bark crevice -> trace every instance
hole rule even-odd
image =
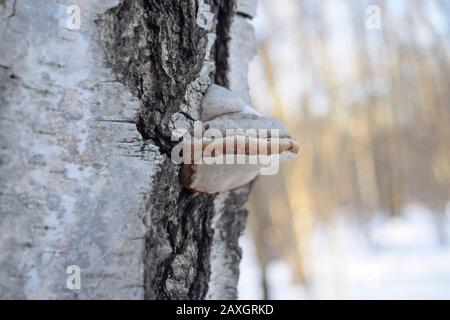
[[[198,25],[196,19],[199,8],[198,2],[194,0],[184,1],[137,1],[125,0],[118,6],[109,10],[97,21],[101,32],[101,40],[104,45],[106,60],[117,76],[141,102],[141,108],[136,119],[136,126],[143,139],[157,146],[165,157],[154,177],[155,187],[152,193],[146,196],[146,216],[144,223],[148,230],[145,243],[144,263],[145,299],[203,299],[207,293],[210,274],[210,255],[213,233],[211,222],[214,212],[214,196],[202,194],[194,194],[183,188],[178,181],[178,167],[169,158],[172,146],[171,135],[173,127],[172,118],[174,114],[182,114],[189,122],[195,117],[182,109],[182,105],[190,105],[191,84],[197,79],[205,63],[206,52],[208,45],[208,31]],[[227,43],[229,38],[228,31],[234,10],[234,1],[212,1],[204,1],[211,6],[211,10],[215,15],[215,24],[216,41],[211,54],[214,58],[215,73],[210,76],[219,84],[226,85],[226,77],[228,52]]]

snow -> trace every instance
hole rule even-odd
[[[307,269],[310,281],[308,287],[294,285],[291,281],[290,268],[284,261],[273,261],[268,267],[267,274],[270,299],[450,299],[450,243],[442,244],[437,236],[435,215],[418,205],[414,205],[404,208],[401,217],[391,218],[378,213],[366,223],[358,224],[347,216],[337,214],[333,222],[328,224],[317,222],[311,234],[311,246],[307,259]],[[245,235],[241,242],[243,249],[243,259],[241,265],[241,277],[238,287],[239,299],[261,299],[262,291],[259,282],[261,272],[257,263],[250,235]],[[447,213],[444,229],[450,235],[450,217]]]

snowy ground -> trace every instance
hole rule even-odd
[[[431,214],[419,206],[412,206],[405,209],[401,218],[391,219],[378,215],[365,226],[357,225],[341,217],[331,225],[317,224],[313,231],[307,265],[311,281],[308,288],[292,285],[290,279],[290,271],[288,265],[280,261],[272,262],[268,269],[269,291],[272,299],[450,299],[450,243],[444,244],[439,242],[436,230],[436,222]],[[241,244],[244,252],[241,267],[241,276],[238,288],[240,299],[260,299],[262,295],[259,285],[260,270],[255,257],[253,245],[250,237],[247,235],[242,238]],[[443,229],[450,237],[450,218],[448,214]]]

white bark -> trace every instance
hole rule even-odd
[[[68,30],[65,24],[68,17],[65,6],[49,1],[19,1],[6,1],[1,16],[1,52],[0,59],[3,85],[0,126],[1,148],[1,230],[0,235],[1,297],[9,298],[143,298],[142,254],[146,229],[142,221],[145,215],[143,197],[152,187],[152,177],[160,157],[157,149],[150,145],[142,149],[142,139],[133,122],[140,103],[103,63],[103,50],[98,44],[94,19],[110,7],[116,5],[118,1],[80,2],[81,16],[81,30]],[[70,265],[79,265],[82,273],[81,282],[82,290],[74,291],[66,289],[66,268]]]
[[[206,292],[210,272],[216,274],[218,269],[209,270],[209,251],[219,246],[216,234],[212,242],[208,240],[212,234],[207,225],[210,220],[208,213],[213,206],[213,197],[186,194],[176,179],[177,168],[160,149],[168,147],[157,139],[167,141],[166,133],[190,124],[201,113],[198,109],[202,95],[214,77],[214,59],[210,51],[216,38],[214,8],[199,6],[196,22],[203,49],[194,53],[202,56],[195,67],[201,70],[185,89],[181,105],[167,106],[166,114],[145,109],[153,105],[145,99],[157,85],[148,69],[151,63],[135,66],[149,93],[137,94],[138,88],[127,80],[123,71],[133,68],[133,60],[122,69],[120,63],[115,63],[102,41],[108,41],[98,20],[107,21],[124,1],[62,1],[68,5],[45,0],[0,0],[0,149],[0,298],[86,299],[201,298]],[[147,110],[146,117],[157,124],[148,125],[149,133],[159,124],[164,131],[144,141],[135,124],[143,110]],[[168,74],[167,81],[171,88],[180,86],[170,74],[173,61],[171,43],[161,43],[163,69]],[[68,265],[78,265],[81,270],[81,290],[71,290],[66,287]],[[67,6],[74,4],[80,7],[81,29],[76,30],[67,29]],[[233,287],[237,282],[238,247],[232,246],[232,251],[223,253],[233,255]],[[187,226],[195,231],[180,236],[183,213],[189,217]],[[228,240],[236,244],[246,218],[244,211],[234,238]],[[230,86],[239,90],[242,80],[231,80]],[[135,1],[136,13],[142,11],[140,1]],[[141,47],[136,41],[135,46],[145,53],[145,42]],[[163,292],[154,291],[160,286],[162,280]],[[248,192],[240,197],[244,204]],[[206,22],[212,13],[212,25]],[[236,70],[232,61],[229,72]],[[217,290],[213,297],[223,297]],[[142,19],[150,19],[144,11]],[[186,247],[179,247],[177,243],[186,243]],[[137,39],[126,31],[132,41]],[[122,6],[124,14],[130,8]],[[230,61],[240,60],[235,55]],[[131,33],[137,25],[132,25]]]

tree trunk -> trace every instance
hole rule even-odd
[[[73,1],[68,6],[45,0],[0,0],[0,188],[0,298],[87,299],[170,299],[235,298],[241,252],[237,242],[245,226],[246,212],[243,208],[250,187],[217,195],[194,194],[182,188],[178,180],[179,167],[170,160],[172,131],[189,127],[199,118],[201,97],[211,83],[225,85],[248,101],[247,68],[254,51],[253,30],[248,21],[254,13],[255,0],[141,0]],[[80,289],[69,286],[68,281],[73,274],[69,266],[78,266],[80,271]]]

